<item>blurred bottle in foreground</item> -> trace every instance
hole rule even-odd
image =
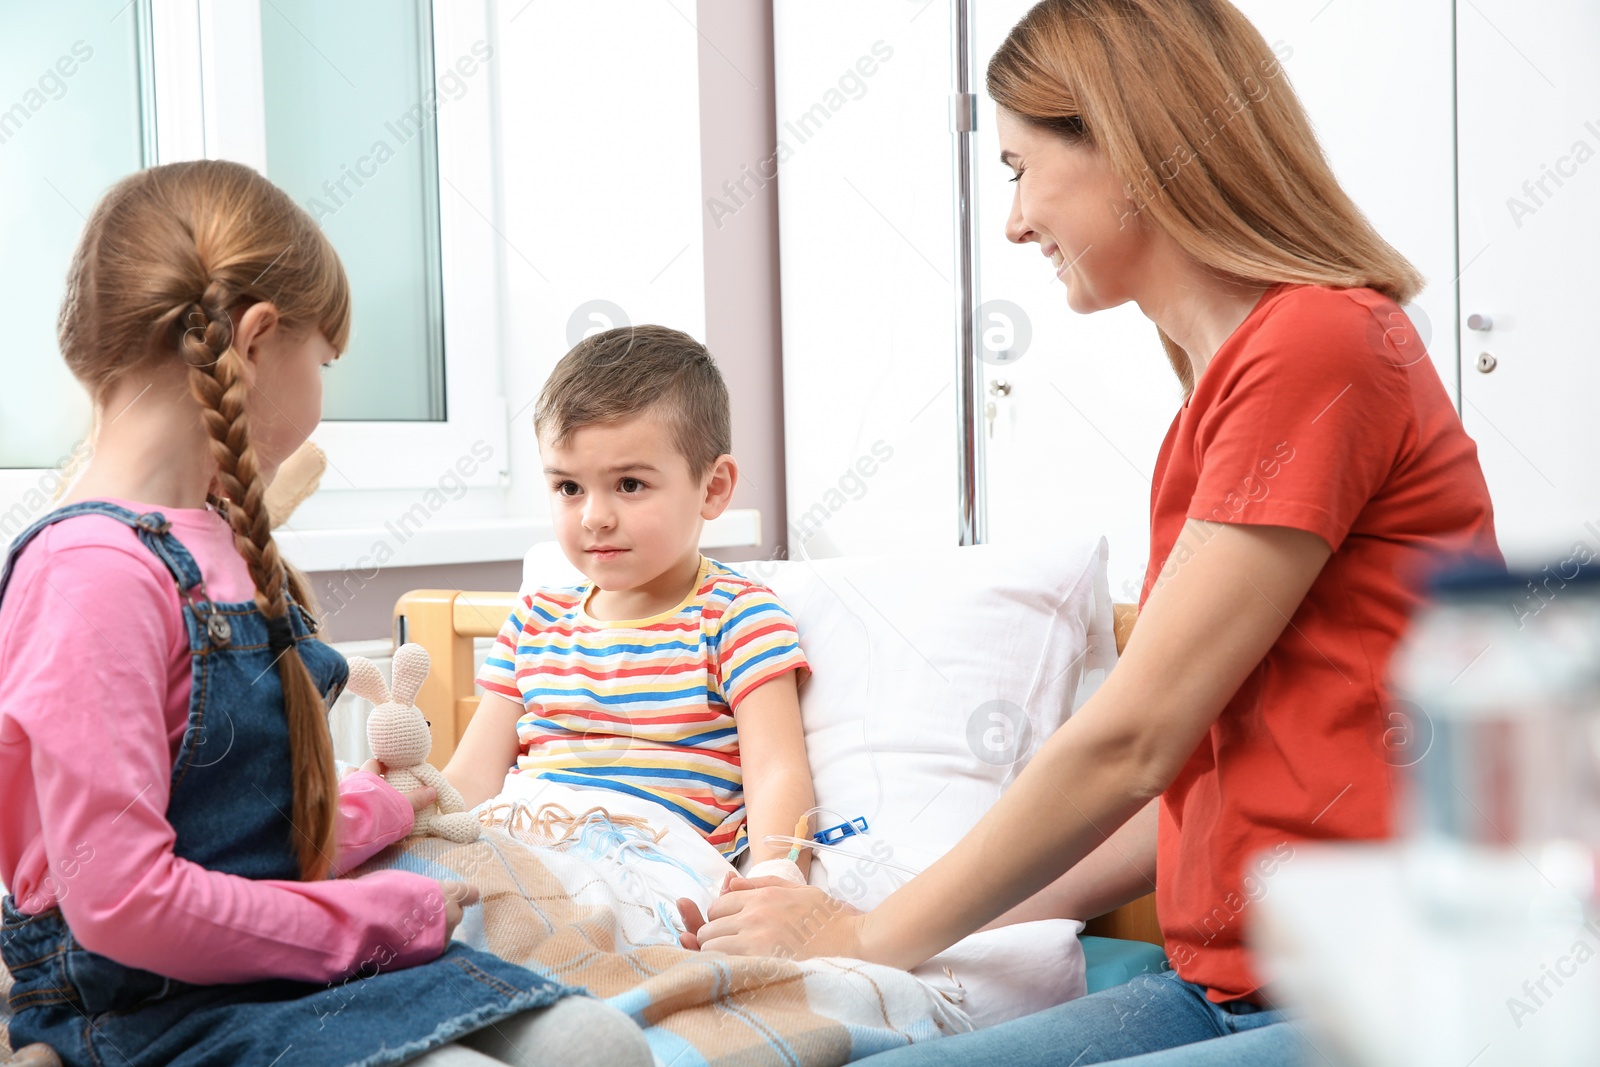
[[[1457,1057],[1493,1047],[1516,1063],[1594,1064],[1600,1035],[1600,909],[1597,905],[1597,860],[1600,856],[1600,559],[1583,566],[1547,567],[1535,573],[1468,567],[1441,574],[1433,580],[1431,605],[1418,615],[1394,662],[1395,690],[1410,703],[1428,743],[1409,763],[1400,815],[1402,882],[1418,924],[1417,962],[1432,977],[1417,984],[1429,1018],[1449,1025],[1432,1029],[1431,1041]]]
[[[1439,859],[1519,852],[1559,890],[1595,900],[1595,857],[1600,855],[1600,559],[1584,567],[1573,562],[1528,573],[1474,565],[1457,566],[1433,578],[1431,605],[1418,615],[1395,660],[1396,690],[1410,702],[1428,746],[1409,761],[1409,789],[1399,825],[1411,840],[1440,849]]]

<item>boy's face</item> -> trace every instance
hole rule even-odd
[[[551,496],[552,516],[563,553],[602,590],[623,591],[645,587],[697,557],[703,519],[718,517],[728,504],[738,472],[731,457],[724,455],[698,480],[691,479],[687,460],[674,446],[666,423],[649,414],[614,423],[589,425],[576,429],[562,448],[540,435],[540,454]]]

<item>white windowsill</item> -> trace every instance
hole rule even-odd
[[[295,529],[288,523],[273,533],[286,557],[303,571],[371,570],[376,564],[374,554],[381,545],[388,545],[389,557],[380,565],[385,568],[468,563],[521,561],[534,543],[555,539],[554,530],[546,520],[533,517],[479,518],[452,522],[437,520],[408,533],[390,526],[355,527],[338,529]],[[753,547],[761,544],[760,513],[755,509],[730,509],[716,519],[705,522],[701,543],[703,548]]]

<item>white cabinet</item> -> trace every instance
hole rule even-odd
[[[1595,420],[1600,401],[1600,354],[1594,314],[1600,277],[1593,254],[1600,227],[1600,12],[1593,0],[1543,0],[1538,19],[1527,18],[1527,5],[1507,0],[1463,0],[1457,11],[1462,415],[1475,441],[1495,505],[1497,530],[1505,552],[1545,561],[1567,558],[1578,541],[1600,555],[1600,478]],[[1471,330],[1466,323],[1473,314],[1488,320],[1489,330]]]

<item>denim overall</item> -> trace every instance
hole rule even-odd
[[[391,954],[378,952],[348,980],[324,984],[271,979],[232,985],[198,986],[126,966],[85,949],[76,941],[57,906],[35,915],[22,914],[10,895],[3,902],[2,956],[12,975],[10,1040],[15,1049],[40,1040],[52,1046],[67,1066],[373,1065],[402,1063],[499,1020],[578,991],[455,941],[435,961],[406,969],[383,969]],[[173,770],[167,816],[176,833],[175,855],[212,870],[254,879],[300,880],[288,816],[293,800],[288,726],[267,621],[253,601],[217,604],[207,600],[200,570],[159,511],[141,515],[110,503],[90,501],[66,506],[38,520],[14,541],[0,576],[1,599],[17,556],[43,527],[79,515],[98,514],[126,523],[171,572],[179,588],[192,659],[192,690],[187,724]],[[279,623],[278,645],[291,639],[330,707],[348,680],[348,665],[337,652],[317,639],[312,616],[291,601],[287,634]],[[407,937],[397,929],[392,953]]]

